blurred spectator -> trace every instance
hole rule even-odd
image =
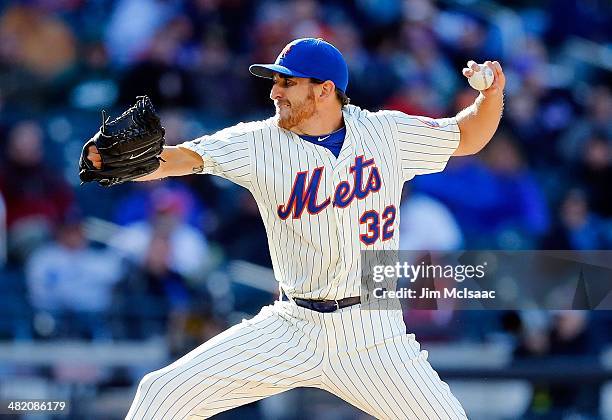
[[[15,125],[9,134],[6,161],[0,168],[0,191],[5,197],[7,209],[7,223],[9,235],[9,246],[11,255],[19,260],[48,237],[57,223],[63,219],[73,200],[73,193],[70,187],[60,175],[44,161],[43,132],[38,123],[33,121],[22,121]]]
[[[55,97],[57,102],[71,106],[77,109],[98,110],[112,107],[119,98],[119,88],[117,80],[118,74],[111,67],[107,51],[104,45],[100,42],[92,42],[81,46],[80,60],[64,75],[54,83]]]
[[[165,133],[164,137],[165,139],[166,145],[175,146],[189,138],[188,123],[185,114],[176,109],[170,109],[160,113],[160,118],[163,122]]]
[[[533,36],[514,41],[513,52],[507,65],[507,77],[510,81],[508,91],[507,112],[503,121],[513,133],[521,144],[528,152],[526,157],[530,163],[540,168],[556,164],[556,155],[550,152],[556,140],[556,135],[550,135],[550,131],[554,131],[560,123],[565,125],[565,121],[559,122],[555,121],[564,118],[555,116],[566,109],[560,105],[557,112],[552,112],[556,109],[549,99],[549,89],[557,83],[550,73],[550,65],[548,59],[548,53],[544,45],[538,38]]]
[[[20,52],[14,57],[18,60],[17,64],[23,64],[26,69],[46,79],[53,78],[69,67],[76,58],[76,46],[74,37],[67,25],[61,20],[45,12],[43,8],[37,7],[35,3],[30,3],[23,5],[15,5],[6,10],[0,20],[0,38],[16,43],[15,48]]]
[[[123,331],[119,336],[126,336],[132,339],[141,339],[152,336],[162,336],[168,326],[168,319],[179,317],[189,309],[190,303],[190,292],[183,277],[169,267],[170,243],[169,238],[161,232],[154,232],[144,256],[143,261],[132,269],[124,282],[116,289],[117,301],[114,309],[122,314],[124,320],[129,318],[130,322],[121,322],[119,328]]]
[[[28,259],[25,264],[26,279],[31,303],[34,309],[40,312],[39,317],[46,313],[54,319],[49,330],[38,328],[38,333],[43,336],[70,337],[79,336],[97,339],[110,338],[110,331],[106,322],[111,302],[113,286],[120,280],[122,272],[119,256],[107,250],[93,249],[85,238],[80,214],[72,213],[58,226],[56,233],[56,241],[37,249]]]
[[[149,47],[155,34],[164,23],[174,15],[173,2],[165,0],[118,0],[114,6],[114,10],[106,27],[106,41],[112,60],[122,66],[133,64]]]
[[[360,0],[356,2],[356,6],[359,12],[363,15],[364,19],[368,21],[371,26],[384,26],[389,25],[396,21],[400,18],[402,10],[402,2],[398,0]]]
[[[187,201],[185,195],[171,190],[162,189],[152,196],[154,210],[149,220],[132,223],[125,227],[122,232],[112,239],[112,246],[119,250],[140,266],[144,266],[150,249],[154,240],[161,237],[168,241],[168,254],[158,255],[158,258],[168,258],[167,265],[173,271],[187,278],[201,279],[209,262],[209,253],[208,246],[205,236],[197,229],[189,225],[186,220]]]
[[[20,57],[22,53],[17,39],[13,37],[7,36],[0,32],[0,109],[4,110],[8,102],[11,109],[26,112],[40,109],[45,97],[46,92],[43,88],[42,80],[25,67]]]
[[[543,242],[544,249],[565,249],[586,250],[609,249],[612,245],[612,225],[591,212],[587,201],[584,192],[578,189],[571,189],[567,193],[562,202],[556,222],[554,226]]]
[[[219,228],[219,235],[224,249],[230,258],[248,261],[252,263],[268,267],[272,266],[271,259],[267,245],[267,237],[257,204],[249,192],[242,190],[239,194],[236,207],[238,212],[225,219],[225,223]]]
[[[329,30],[325,23],[321,18],[322,9],[315,0],[293,0],[289,2],[289,8],[288,12],[293,21],[289,36],[291,39],[307,37],[316,37],[327,38],[329,34]]]
[[[577,169],[580,179],[588,195],[593,211],[605,217],[612,217],[612,194],[610,194],[610,187],[612,184],[612,141],[607,141],[603,136],[593,132],[594,135],[587,140],[583,150],[582,160]]]
[[[194,93],[188,74],[180,65],[179,56],[186,41],[190,38],[192,29],[189,20],[183,17],[177,17],[169,22],[154,34],[141,60],[133,66],[127,69],[120,86],[121,102],[125,104],[132,103],[137,95],[148,94],[155,104],[168,106],[183,107],[195,105]]]
[[[401,218],[399,230],[400,236],[400,250],[417,250],[447,251],[460,249],[463,243],[462,233],[453,215],[441,202],[426,195],[417,193],[408,193],[401,206],[400,210]]]
[[[488,35],[489,31],[486,22],[476,17],[454,10],[443,10],[436,17],[432,26],[441,42],[446,48],[447,53],[451,60],[453,69],[462,69],[469,59],[482,63],[488,59],[487,48],[491,48]]]
[[[521,317],[514,313],[509,313],[504,316],[504,324],[507,330],[516,335],[518,339],[514,354],[516,362],[535,360],[543,360],[546,356],[553,362],[557,357],[557,364],[564,365],[567,356],[582,357],[576,361],[583,364],[587,362],[594,363],[597,359],[589,359],[597,350],[593,345],[592,336],[589,331],[590,324],[588,314],[584,311],[560,311],[553,314],[543,330],[536,330],[528,328]],[[596,416],[599,404],[600,391],[597,385],[587,383],[573,384],[555,384],[535,383],[532,400],[526,415],[530,418],[557,419],[572,415],[582,418],[597,418],[581,416]]]
[[[549,165],[554,161],[554,155],[551,156],[551,145],[545,136],[544,128],[540,120],[541,116],[541,111],[538,99],[533,93],[526,89],[522,89],[508,98],[504,122],[521,143],[524,148],[530,152],[525,155],[529,162],[540,168],[544,166]]]
[[[583,117],[575,119],[564,133],[559,142],[559,152],[564,161],[569,164],[575,163],[583,154],[584,145],[589,137],[594,136],[601,136],[607,143],[612,143],[612,94],[609,87],[601,86],[596,86],[588,97]]]
[[[593,350],[590,346],[591,342],[587,328],[589,324],[587,312],[583,311],[560,311],[552,313],[544,312],[540,314],[543,318],[537,323],[524,318],[534,314],[527,312],[520,314],[513,312],[507,313],[501,318],[505,329],[518,337],[514,353],[516,358],[540,357],[547,354],[553,355],[587,354]]]
[[[384,106],[385,109],[397,110],[410,115],[424,115],[434,118],[438,118],[444,116],[444,110],[441,106],[439,99],[436,94],[435,90],[425,83],[414,82],[404,86],[396,95],[392,96]]]
[[[248,38],[252,35],[252,28],[251,26],[254,15],[254,9],[258,6],[258,2],[254,2],[249,0],[194,0],[189,2],[185,5],[186,15],[193,23],[194,31],[194,39],[204,39],[205,34],[209,34],[212,32],[222,32],[230,47],[232,52],[242,54],[252,47]]]
[[[188,311],[175,312],[170,314],[167,327],[168,335],[169,348],[173,358],[182,356],[198,346],[224,331],[228,326],[227,319],[223,319],[214,315],[211,310],[212,306],[211,302],[200,297],[197,301],[194,301],[191,307]]]
[[[33,3],[13,5],[6,8],[0,18],[0,109],[6,107],[5,112],[13,112],[18,111],[29,114],[33,111],[42,111],[50,99],[46,84],[67,69],[74,61],[76,54],[75,39],[67,26],[60,20],[46,13]]]
[[[253,47],[252,58],[253,62],[262,63],[273,62],[276,57],[286,44],[291,39],[292,25],[293,19],[287,19],[287,16],[291,16],[292,6],[296,3],[288,2],[283,2],[271,1],[269,2],[261,2],[254,16],[253,29]]]
[[[609,32],[612,22],[612,16],[610,12],[610,4],[604,0],[598,1],[577,2],[572,0],[559,0],[551,3],[544,3],[545,7],[544,11],[549,18],[550,24],[547,31],[547,39],[552,47],[556,47],[562,42],[573,36],[577,36],[586,38],[600,42],[609,42]]]
[[[439,49],[434,33],[427,26],[408,23],[402,28],[401,39],[402,45],[406,50],[400,49],[396,55],[395,71],[407,85],[422,84],[430,87],[434,93],[435,104],[437,108],[443,108],[453,97],[457,84],[457,69],[453,69],[451,65]],[[428,114],[416,114],[420,115],[430,115]]]
[[[515,77],[518,76],[522,82],[522,86],[524,93],[540,98],[546,93],[546,89],[553,86],[556,81],[550,73],[549,66],[548,51],[540,39],[534,36],[529,36],[522,40],[514,51],[508,66],[509,73]]]
[[[537,183],[533,173],[527,167],[515,140],[508,132],[498,131],[492,144],[484,153],[484,162],[492,172],[493,177],[497,179],[498,185],[498,191],[506,196],[500,203],[502,207],[498,209],[506,227],[513,230],[517,229],[519,234],[528,240],[538,238],[549,228],[549,217],[548,210],[543,193]]]
[[[482,246],[500,247],[506,249],[528,249],[535,246],[534,242],[544,234],[549,226],[549,217],[545,199],[532,174],[526,167],[522,157],[515,143],[508,133],[498,132],[483,153],[483,160],[472,157],[458,158],[450,163],[444,173],[414,178],[414,189],[429,194],[445,203],[457,219],[466,237],[467,247]],[[466,190],[471,192],[468,200],[465,194]]]
[[[188,293],[182,277],[177,273],[171,270],[169,266],[170,245],[169,238],[157,231],[151,239],[150,246],[146,253],[143,266],[143,273],[148,293],[154,296],[163,297],[168,300],[168,306],[173,310],[186,310],[189,299]]]
[[[395,53],[390,42],[384,42],[375,49],[370,54],[363,67],[363,78],[360,80],[351,81],[347,91],[353,103],[363,108],[370,109],[380,109],[387,100],[397,94],[397,86],[401,86],[401,80],[394,68],[393,62]]]
[[[356,27],[349,22],[340,22],[333,25],[333,30],[329,40],[341,51],[349,69],[349,85],[347,92],[350,97],[359,97],[359,93],[355,96],[355,91],[358,91],[367,84],[371,75],[367,72],[367,68],[371,52],[363,46],[362,37],[362,33],[358,31]]]
[[[179,210],[184,213],[182,217],[190,224],[197,228],[202,228],[205,209],[203,205],[194,194],[192,190],[185,184],[169,179],[153,182],[141,182],[134,184],[133,188],[130,193],[125,194],[114,206],[113,222],[126,226],[138,222],[150,220],[155,216],[156,208],[159,197],[168,194],[173,194],[181,203],[182,208]]]
[[[191,74],[191,82],[195,90],[196,100],[199,106],[205,109],[213,116],[228,117],[234,115],[236,111],[235,107],[237,98],[241,98],[241,106],[245,113],[252,105],[253,99],[249,99],[248,84],[245,79],[250,75],[243,70],[249,65],[232,55],[224,38],[214,33],[209,33],[204,38],[198,52],[198,57]]]

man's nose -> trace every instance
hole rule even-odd
[[[283,92],[283,88],[278,85],[279,84],[274,84],[271,89],[270,94],[270,99],[274,100],[278,100],[282,98]]]

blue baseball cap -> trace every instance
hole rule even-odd
[[[249,67],[249,71],[256,76],[267,78],[273,78],[273,74],[277,73],[293,77],[312,78],[324,81],[331,80],[339,90],[345,92],[348,84],[348,68],[340,51],[331,44],[319,38],[301,38],[293,41],[286,45],[277,58],[274,64],[254,64]]]

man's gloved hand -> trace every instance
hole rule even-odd
[[[111,122],[102,111],[103,121],[99,131],[84,145],[79,164],[79,176],[82,183],[96,181],[103,186],[111,186],[135,179],[149,174],[160,168],[160,156],[163,150],[165,131],[156,112],[148,96],[139,96],[135,105]],[[99,155],[99,159],[90,160],[88,157]]]

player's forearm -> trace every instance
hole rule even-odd
[[[136,181],[147,181],[159,179],[171,176],[181,176],[201,172],[203,163],[201,156],[190,150],[177,146],[165,146],[161,156],[160,168],[148,175],[136,179]]]
[[[503,92],[488,93],[486,96],[482,91],[473,104],[467,108],[458,113],[456,118],[460,129],[460,144],[454,155],[457,156],[474,154],[478,152],[490,141],[498,127],[502,115],[503,107]]]

